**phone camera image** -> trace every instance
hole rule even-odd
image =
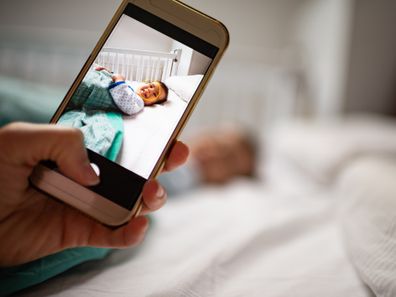
[[[75,128],[81,131],[91,167],[99,178],[98,184],[91,186],[85,186],[66,176],[57,168],[57,164],[49,160],[43,161],[36,166],[30,178],[31,183],[38,189],[45,192],[107,225],[120,226],[139,214],[144,205],[142,194],[144,186],[149,179],[155,178],[162,168],[170,150],[195,107],[205,86],[228,45],[229,39],[227,29],[219,22],[177,1],[167,0],[156,1],[146,0],[123,0],[52,118],[51,123],[67,127]]]
[[[203,78],[218,51],[216,47],[146,11],[141,8],[129,3],[87,72],[70,99],[57,124],[81,129],[92,162],[101,176],[101,184],[91,189],[106,197],[110,197],[115,202],[123,207],[130,208],[131,195],[136,198],[136,193],[140,191],[143,183],[149,178],[159,159]],[[116,170],[121,167],[129,180],[124,186],[114,176],[120,178],[120,174],[109,175],[108,171],[112,167]],[[120,189],[126,187],[133,188],[133,193],[127,192],[114,194],[111,187]]]

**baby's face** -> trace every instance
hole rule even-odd
[[[137,93],[143,100],[145,104],[146,105],[150,105],[154,104],[158,101],[162,100],[165,96],[165,92],[162,88],[158,82],[151,82],[153,83],[149,83],[145,84],[138,88]]]
[[[232,179],[233,177],[248,174],[253,171],[254,161],[249,149],[244,142],[240,133],[231,130],[221,129],[214,132],[201,135],[196,137],[194,142],[191,143],[191,154],[197,162],[200,168],[202,176],[205,182],[212,183],[224,183]]]

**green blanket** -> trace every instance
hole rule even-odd
[[[89,70],[79,86],[73,95],[68,105],[68,109],[76,110],[97,111],[112,111],[119,112],[119,109],[114,102],[112,97],[108,89],[112,82],[112,75],[108,72],[104,70],[103,71]]]
[[[115,161],[121,148],[123,136],[123,122],[121,114],[116,112],[106,112],[100,111],[92,112],[88,112],[76,110],[70,110],[62,115],[57,124],[81,129],[84,135],[84,142],[86,147],[99,154],[106,157],[111,160]]]
[[[90,260],[95,260],[104,258],[110,251],[110,249],[100,248],[83,247],[81,248],[75,248],[66,250],[19,266],[4,269],[0,269],[0,296],[6,296],[21,290],[40,283],[53,277],[77,265]]]

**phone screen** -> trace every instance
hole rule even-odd
[[[101,183],[91,189],[127,209],[131,209],[139,195],[145,182],[149,177],[189,104],[201,81],[218,51],[217,47],[130,3],[129,3],[82,81],[73,95],[57,123],[61,125],[75,127],[81,129],[91,162],[97,165],[101,178]]]

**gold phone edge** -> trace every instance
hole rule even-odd
[[[63,100],[52,118],[51,117],[50,123],[56,123],[59,119],[70,100],[73,94],[83,79],[86,73],[88,72],[89,68],[95,60],[96,56],[97,56],[116,25],[123,12],[125,8],[129,2],[128,0],[123,0],[117,9],[114,15],[107,26],[104,32],[101,36],[99,40],[96,44],[90,55],[74,81],[72,85],[66,94]]]
[[[156,178],[161,172],[164,166],[169,153],[170,153],[170,149],[175,143],[178,137],[182,132],[191,115],[195,109],[200,98],[210,79],[212,78],[214,71],[225,52],[229,44],[229,34],[227,29],[223,23],[192,7],[178,0],[171,0],[181,5],[185,8],[198,14],[212,22],[216,24],[224,31],[226,39],[224,45],[220,48],[219,46],[219,51],[204,76],[193,96],[190,102],[179,123],[172,134],[167,144],[159,158],[157,163],[152,172],[149,178]]]
[[[225,44],[220,48],[219,46],[219,51],[204,76],[199,86],[190,102],[179,123],[172,134],[157,162],[149,178],[150,179],[156,178],[161,172],[164,166],[171,148],[172,147],[183,130],[187,122],[195,108],[204,90],[213,74],[215,69],[228,46],[229,42],[229,36],[227,28],[219,21],[178,0],[172,0],[189,10],[202,16],[221,27],[224,30],[226,38]],[[130,1],[128,0],[123,0],[106,28],[80,72],[65,96],[65,97],[50,121],[52,124],[56,123],[59,119],[74,93],[97,56],[116,25],[123,12]],[[141,193],[135,204],[127,218],[125,218],[125,222],[134,217],[138,216],[142,210],[143,206]]]

